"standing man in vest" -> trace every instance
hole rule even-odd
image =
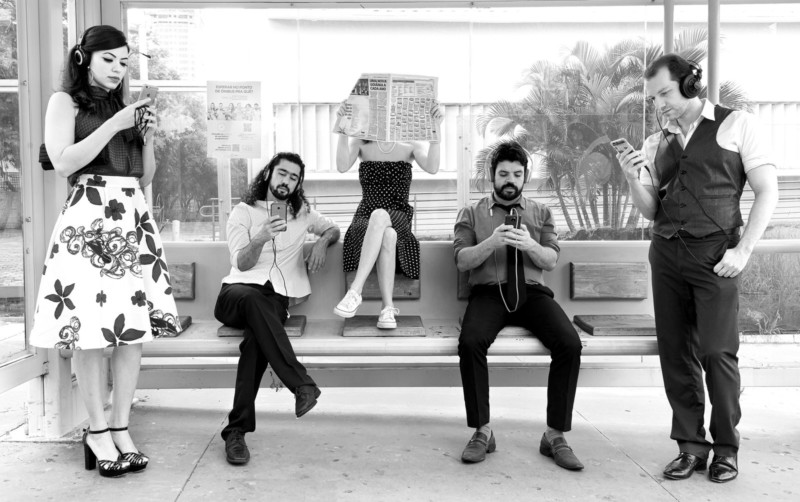
[[[706,468],[709,451],[715,451],[709,470],[709,480],[720,483],[734,480],[738,474],[739,433],[736,428],[741,416],[739,400],[740,379],[738,367],[738,277],[767,226],[778,200],[777,174],[762,138],[757,134],[755,117],[742,111],[734,111],[698,98],[702,68],[670,53],[652,62],[645,72],[647,97],[653,101],[663,130],[647,138],[642,152],[630,150],[618,156],[636,206],[647,219],[653,220],[652,239],[649,255],[651,265],[657,338],[665,390],[673,412],[671,436],[678,444],[680,455],[665,467],[664,476],[669,479],[685,479]],[[756,197],[743,232],[740,199],[746,181]],[[707,440],[704,425],[705,397],[702,376],[704,370],[712,412],[709,427],[713,443]]]

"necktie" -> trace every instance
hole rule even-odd
[[[506,260],[507,277],[506,290],[506,295],[508,303],[508,307],[512,312],[517,310],[526,302],[525,276],[524,272],[522,251],[521,251],[507,244],[506,249],[507,253]],[[517,203],[515,205],[504,207],[510,214],[513,208],[517,208],[515,213],[521,218],[520,210],[521,208]]]

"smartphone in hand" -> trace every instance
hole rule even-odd
[[[630,151],[634,151],[633,147],[630,144],[625,138],[620,138],[610,142],[611,146],[620,154],[624,154]],[[633,164],[638,166],[638,165],[643,163],[643,160],[639,160]]]
[[[509,214],[505,216],[504,225],[509,225],[516,229],[520,228],[520,219],[518,215],[514,214]]]
[[[152,86],[148,84],[143,84],[138,97],[137,101],[149,98],[150,100],[149,105],[153,105],[158,92],[158,87]]]
[[[287,221],[287,203],[280,201],[274,201],[271,206],[271,216],[279,216],[282,220]]]

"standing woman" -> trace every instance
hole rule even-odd
[[[44,266],[30,343],[39,347],[72,350],[79,390],[89,416],[89,427],[83,437],[86,470],[99,466],[101,476],[116,476],[146,468],[149,459],[136,448],[127,430],[130,409],[139,374],[143,342],[151,341],[154,336],[177,334],[176,310],[160,237],[142,194],[155,175],[154,134],[156,123],[154,108],[147,98],[125,107],[123,91],[130,51],[124,34],[112,26],[95,26],[86,30],[76,46],[70,50],[64,71],[63,90],[50,97],[45,120],[45,146],[52,166],[60,176],[68,178],[72,188],[54,228]],[[111,367],[113,380],[112,407],[108,420],[104,414],[103,391],[107,379],[103,372],[103,350],[112,346]]]
[[[346,135],[340,135],[337,150],[337,169],[343,173],[350,169],[360,156],[359,178],[362,188],[362,199],[345,236],[343,247],[343,266],[345,272],[356,271],[356,276],[345,296],[334,309],[334,313],[345,318],[353,317],[362,301],[361,292],[371,270],[377,263],[377,273],[382,302],[382,308],[376,326],[381,329],[392,329],[397,327],[395,316],[400,312],[394,306],[392,296],[396,266],[400,267],[402,273],[412,279],[418,279],[420,263],[419,243],[411,231],[413,209],[409,204],[409,192],[412,179],[412,160],[416,162],[422,169],[433,175],[439,170],[440,144],[431,142],[429,148],[424,141],[406,142],[386,142],[355,139],[352,143]],[[440,125],[444,118],[438,103],[430,111],[435,122]],[[344,114],[344,107],[339,107],[338,116]]]

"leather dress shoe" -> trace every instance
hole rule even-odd
[[[705,471],[708,457],[701,457],[685,452],[681,452],[678,457],[669,463],[664,469],[663,474],[667,479],[678,480],[687,479],[692,475],[694,471]]]
[[[556,464],[561,467],[570,470],[581,470],[585,467],[576,457],[572,449],[568,445],[566,439],[562,437],[557,437],[551,442],[547,441],[546,434],[543,434],[540,444],[539,450],[541,454],[553,458]]]
[[[496,444],[493,432],[490,432],[490,436],[488,439],[485,434],[480,432],[475,432],[462,453],[462,462],[467,463],[476,463],[485,460],[487,453],[493,453],[496,449]]]
[[[296,395],[296,417],[300,418],[313,408],[317,404],[317,400],[321,394],[321,390],[315,385],[303,385],[296,389],[295,393]]]
[[[235,465],[242,465],[247,463],[250,458],[250,454],[244,438],[244,434],[237,430],[232,430],[225,440],[225,444],[226,458],[229,463]]]
[[[722,483],[734,480],[738,475],[738,467],[737,456],[720,456],[715,454],[709,468],[709,479],[714,482],[718,483]]]

